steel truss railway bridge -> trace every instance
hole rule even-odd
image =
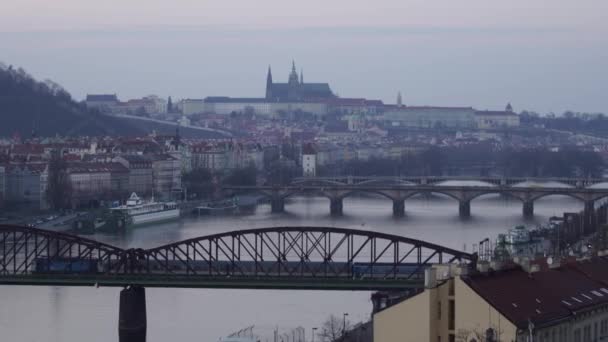
[[[124,287],[120,295],[119,330],[120,341],[145,341],[146,320],[145,287],[190,288],[305,289],[338,290],[402,290],[423,288],[424,283],[424,270],[435,264],[458,263],[475,267],[477,255],[406,237],[360,230],[320,227],[281,227],[234,231],[185,240],[150,249],[125,249],[73,235],[33,228],[16,226],[0,226],[0,285],[95,286],[107,286]]]
[[[608,180],[598,179],[539,178],[445,177],[308,177],[297,178],[288,186],[225,186],[224,190],[228,193],[236,194],[250,192],[262,194],[270,200],[272,212],[283,212],[286,198],[296,195],[315,195],[328,198],[330,202],[330,211],[332,215],[342,215],[344,198],[360,193],[375,194],[391,199],[393,206],[393,215],[399,217],[405,215],[405,200],[419,194],[428,194],[433,193],[446,195],[458,201],[459,215],[466,218],[471,216],[471,201],[480,196],[488,194],[500,194],[520,200],[523,205],[523,216],[528,217],[534,216],[534,202],[543,197],[553,195],[563,195],[572,197],[584,203],[585,213],[590,217],[596,201],[608,197],[608,188],[593,187],[600,183],[608,183]],[[459,185],[452,184],[459,181]]]

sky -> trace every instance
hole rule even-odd
[[[286,81],[293,59],[304,72],[304,82],[329,82],[333,90],[342,97],[363,97],[395,103],[398,90],[402,92],[405,105],[472,106],[479,109],[501,109],[510,101],[516,111],[527,109],[544,113],[571,110],[585,112],[608,112],[607,84],[608,80],[608,0],[520,0],[500,1],[478,0],[377,0],[373,1],[317,0],[298,1],[278,0],[127,0],[54,0],[6,0],[0,12],[0,62],[22,67],[38,79],[51,79],[61,84],[78,100],[90,93],[116,93],[122,100],[154,94],[176,98],[201,98],[208,96],[263,97],[267,67],[271,64],[275,81]]]

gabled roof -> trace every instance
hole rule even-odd
[[[570,318],[570,316],[598,305],[608,305],[608,286],[590,276],[596,277],[593,272],[586,274],[580,270],[581,265],[573,264],[554,269],[530,273],[526,272],[520,268],[512,269],[489,274],[481,274],[463,277],[463,281],[480,296],[519,328],[525,329],[531,320],[536,327],[552,325],[557,320]],[[584,266],[596,270],[600,270],[606,267],[606,261],[600,261],[601,264]],[[601,271],[602,276],[606,276],[607,271]]]

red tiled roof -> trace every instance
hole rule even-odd
[[[11,152],[14,154],[42,154],[44,153],[44,149],[42,145],[37,144],[33,145],[29,144],[24,144],[22,145],[14,145]]]
[[[6,169],[8,174],[9,173],[13,173],[22,170],[37,174],[43,173],[45,169],[47,164],[45,163],[28,163],[26,164],[9,164]]]
[[[305,144],[302,149],[302,154],[307,155],[309,155],[316,154],[316,150],[312,144],[308,143],[309,144]]]
[[[605,258],[599,258],[591,260],[582,261],[572,265],[574,267],[584,274],[591,278],[601,282],[608,287],[608,260]]]
[[[559,268],[532,273],[525,272],[520,268],[502,271],[492,274],[481,274],[462,278],[470,287],[508,319],[520,328],[526,328],[530,320],[537,326],[550,325],[552,321],[569,317],[575,312],[589,308],[599,304],[608,304],[608,286],[588,275],[608,277],[608,272],[597,265],[589,265],[583,266],[578,265],[566,265]],[[580,271],[581,266],[589,269],[589,275]],[[602,260],[602,267],[606,268],[606,262]]]

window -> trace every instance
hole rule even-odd
[[[594,324],[594,332],[593,337],[595,341],[599,340],[598,324],[596,321]]]
[[[581,342],[581,333],[580,328],[578,328],[574,330],[574,335],[573,333],[574,338],[574,342]]]
[[[441,320],[442,313],[441,310],[441,301],[438,301],[437,317],[438,320]]]
[[[448,329],[450,330],[454,330],[455,326],[455,302],[454,300],[450,300],[449,303],[449,307],[448,318],[449,324]]]
[[[591,327],[592,326],[588,325],[584,327],[583,332],[583,342],[591,342]]]

